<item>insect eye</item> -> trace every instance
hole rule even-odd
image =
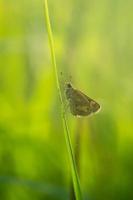
[[[69,88],[71,88],[72,87],[70,83],[68,83],[67,86]]]

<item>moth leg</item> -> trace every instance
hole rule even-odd
[[[66,102],[64,105],[64,112],[66,113],[68,111],[69,107],[69,102]]]

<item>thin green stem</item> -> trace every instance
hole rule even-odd
[[[76,199],[76,200],[80,200],[82,199],[81,192],[80,183],[77,171],[76,164],[73,151],[72,144],[70,136],[70,132],[69,131],[65,114],[64,109],[64,104],[61,91],[58,74],[56,62],[55,51],[53,37],[49,15],[48,5],[47,0],[44,0],[44,8],[45,18],[48,35],[49,42],[51,54],[51,58],[55,74],[57,88],[59,93],[59,95],[61,102],[62,112],[62,116],[64,131],[65,137],[68,153],[70,164],[71,169],[72,177],[74,188]]]

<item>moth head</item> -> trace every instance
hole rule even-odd
[[[71,84],[72,83],[66,83],[66,95],[67,99],[70,99],[72,94],[73,88]]]
[[[68,84],[67,82],[66,87],[68,89],[72,88],[72,86],[69,82]]]

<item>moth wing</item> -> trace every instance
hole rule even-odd
[[[71,111],[73,115],[85,116],[89,115],[94,112],[98,111],[100,109],[100,105],[95,101],[80,91],[75,89],[74,88],[73,94],[74,98],[71,99],[70,108]],[[94,107],[92,106],[95,105]]]
[[[90,114],[91,114],[91,110],[90,110],[89,106],[85,105],[87,106],[79,105],[77,105],[70,103],[70,109],[72,114],[76,116],[86,116]]]
[[[74,98],[73,99],[75,103],[82,105],[88,105],[88,103],[93,99],[91,99],[86,95],[80,91],[75,89],[74,90]]]
[[[89,102],[87,98],[83,93],[79,92],[81,91],[75,90],[73,92],[73,97],[70,102],[70,109],[73,115],[84,116],[86,116],[90,114],[91,113],[90,106],[90,100]]]
[[[84,99],[85,97],[89,102],[94,101],[94,100],[89,97],[82,92],[77,90],[83,97],[84,95]]]
[[[89,102],[93,104],[94,103],[98,105],[100,110],[100,105],[94,100],[89,97],[80,91],[79,91],[85,98],[86,96],[86,98]]]

